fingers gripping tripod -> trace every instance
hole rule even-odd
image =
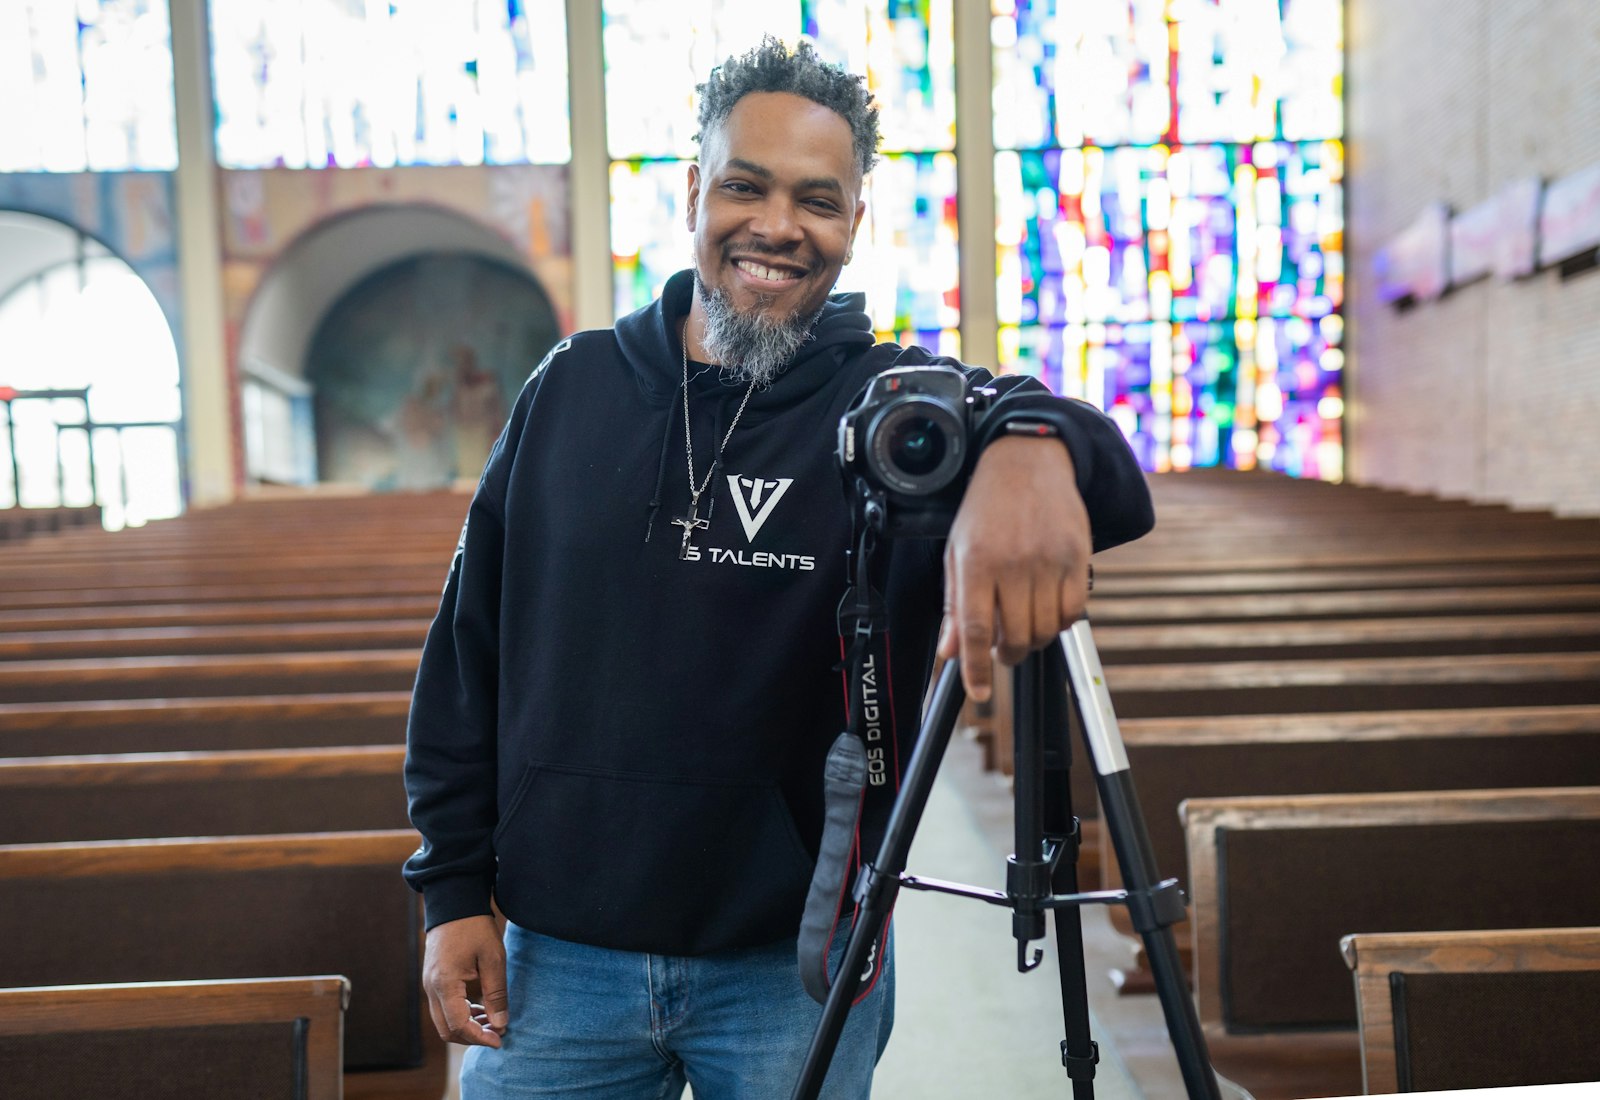
[[[1198,1020],[1181,971],[1171,926],[1184,918],[1184,902],[1175,879],[1159,880],[1099,658],[1086,620],[1062,633],[1060,642],[1030,656],[1014,671],[1015,803],[1016,851],[1008,861],[1007,889],[1002,892],[905,874],[906,858],[964,699],[956,662],[950,662],[939,677],[901,790],[893,806],[876,861],[864,862],[853,893],[859,908],[837,976],[831,988],[791,1100],[816,1100],[872,949],[901,887],[955,894],[1012,909],[1019,971],[1037,968],[1043,952],[1029,945],[1045,936],[1045,911],[1053,910],[1067,1036],[1060,1048],[1075,1100],[1092,1100],[1098,1046],[1090,1040],[1079,906],[1086,904],[1126,904],[1144,943],[1189,1100],[1218,1100],[1219,1094]],[[1069,698],[1094,768],[1102,807],[1126,889],[1076,893],[1077,820],[1072,816],[1068,783],[1070,718],[1065,709]]]

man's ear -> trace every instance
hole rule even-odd
[[[701,183],[699,167],[697,163],[689,163],[687,174],[687,200],[686,221],[687,229],[692,233],[696,231],[697,217],[697,209]]]
[[[853,248],[866,208],[866,201],[858,199],[850,234],[849,251],[853,253]]]

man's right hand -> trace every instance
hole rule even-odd
[[[494,917],[482,914],[433,926],[426,935],[423,979],[432,1018],[439,1035],[447,1042],[498,1048],[508,1023],[505,951]],[[478,981],[484,1004],[473,1004],[466,995],[469,981]]]

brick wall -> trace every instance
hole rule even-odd
[[[1553,269],[1510,284],[1492,276],[1403,313],[1376,300],[1372,255],[1436,198],[1464,211],[1519,178],[1537,174],[1548,180],[1600,160],[1600,3],[1595,0],[1348,0],[1347,180],[1350,480],[1583,515],[1600,515],[1600,268],[1564,280]]]

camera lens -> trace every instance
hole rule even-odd
[[[886,406],[872,421],[866,434],[867,461],[873,475],[886,488],[909,495],[929,495],[940,491],[959,475],[963,461],[964,425],[958,413],[943,402],[924,394],[902,395]]]
[[[946,438],[940,427],[927,417],[918,416],[906,419],[895,425],[889,440],[889,455],[892,462],[904,472],[913,476],[923,476],[937,469],[946,451]]]

